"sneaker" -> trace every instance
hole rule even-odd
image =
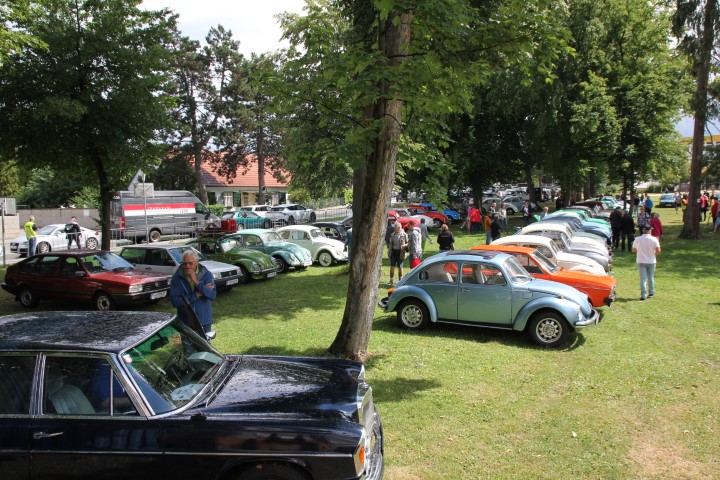
[[[389,280],[388,284],[389,286],[393,286],[393,284],[394,284],[392,279],[390,280]]]
[[[648,298],[653,297],[655,294],[654,293],[650,293],[648,296]]]
[[[640,301],[644,301],[647,299],[644,297],[642,297],[638,300]]]

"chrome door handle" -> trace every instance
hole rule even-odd
[[[64,432],[47,433],[45,432],[34,432],[33,435],[33,439],[38,439],[49,438],[59,436],[64,434]]]

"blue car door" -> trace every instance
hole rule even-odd
[[[496,266],[479,262],[469,262],[462,265],[458,295],[458,320],[491,326],[506,327],[512,324],[512,288],[500,269]]]

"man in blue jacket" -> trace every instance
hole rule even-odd
[[[212,302],[217,294],[212,273],[205,267],[199,263],[197,255],[194,251],[188,250],[183,253],[182,262],[172,277],[170,284],[170,300],[172,305],[177,308],[178,316],[186,325],[192,327],[183,298],[183,296],[188,300],[190,307],[195,314],[206,335],[212,330]]]

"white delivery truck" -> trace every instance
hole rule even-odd
[[[111,204],[111,227],[115,236],[139,241],[148,237],[148,242],[158,242],[162,235],[177,235],[190,234],[204,228],[210,224],[219,224],[219,220],[192,192],[176,190],[161,191],[148,191],[144,196],[142,191],[118,191]]]

